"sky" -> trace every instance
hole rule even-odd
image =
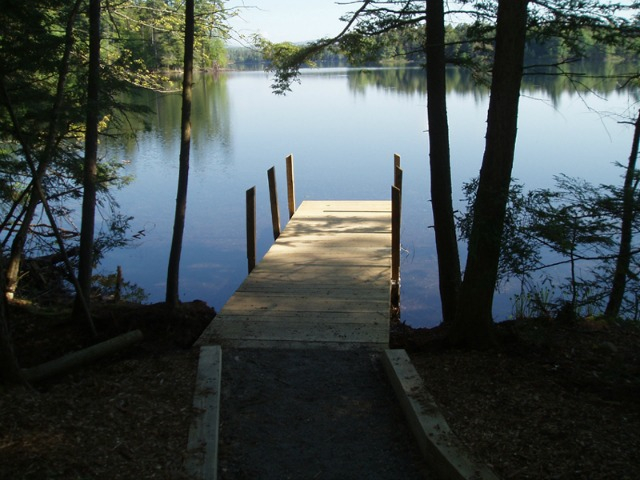
[[[258,33],[273,42],[289,41],[294,42],[303,42],[336,35],[343,29],[346,24],[338,19],[344,14],[354,10],[358,5],[338,5],[335,0],[228,0],[227,8],[238,7],[238,17],[232,20],[231,24],[236,34],[248,36]]]

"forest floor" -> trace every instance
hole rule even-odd
[[[392,331],[393,346],[407,348],[428,389],[439,404],[453,430],[479,459],[489,464],[502,479],[636,479],[640,471],[640,327],[585,319],[567,325],[546,319],[502,323],[497,327],[502,347],[484,352],[448,349],[443,345],[438,330],[415,330],[397,324]],[[189,346],[215,313],[202,302],[184,304],[175,318],[167,315],[161,306],[101,305],[95,318],[103,339],[137,327],[146,335],[141,343],[71,373],[28,387],[0,390],[0,479],[182,479],[182,463],[188,435],[198,352]],[[11,321],[18,358],[23,367],[33,366],[95,342],[58,312],[16,304],[11,309]]]

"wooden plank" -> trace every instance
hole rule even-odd
[[[330,212],[346,212],[384,212],[390,210],[389,200],[381,200],[379,201],[304,201],[304,209],[298,209],[297,213],[317,211]]]
[[[363,218],[361,222],[357,223],[349,222],[341,222],[336,219],[330,219],[301,222],[300,221],[293,225],[289,224],[285,230],[289,235],[296,235],[307,234],[313,232],[322,231],[325,235],[334,234],[358,233],[385,234],[389,234],[391,227],[377,218],[372,220],[367,220]]]
[[[367,283],[375,279],[384,279],[385,283],[389,281],[389,277],[390,265],[370,265],[365,269],[358,265],[332,264],[299,265],[297,268],[293,262],[286,269],[271,268],[271,265],[268,269],[263,263],[258,264],[250,277],[244,281],[258,281],[263,279],[276,278],[281,278],[295,280],[312,277],[322,283],[323,280],[343,277],[356,279],[361,278],[363,283]]]
[[[346,284],[341,287],[336,287],[332,285],[320,285],[296,282],[292,283],[286,282],[250,282],[241,286],[237,291],[239,293],[245,293],[255,295],[288,296],[303,296],[312,295],[321,298],[350,298],[354,297],[361,298],[366,295],[374,295],[379,298],[385,295],[388,290],[388,285],[380,284],[372,286],[354,285],[350,285]]]
[[[293,320],[305,323],[314,323],[357,324],[385,324],[388,320],[388,315],[378,312],[331,312],[330,317],[324,312],[294,311],[249,310],[244,311],[236,310],[232,312],[228,311],[223,315],[216,316],[216,321],[235,322],[267,322],[288,321]]]
[[[391,383],[411,429],[415,436],[423,455],[433,469],[438,478],[456,480],[498,480],[497,476],[486,466],[473,459],[463,444],[451,430],[433,397],[426,389],[422,380],[412,363],[405,350],[386,350],[382,358],[384,368]]]
[[[385,287],[389,285],[388,274],[389,270],[388,267],[382,267],[385,271],[381,274],[376,271],[368,272],[364,272],[362,276],[345,272],[335,273],[339,268],[326,266],[326,268],[311,266],[307,268],[313,268],[317,272],[313,279],[313,283],[309,281],[310,273],[304,270],[300,271],[300,265],[296,269],[290,269],[262,271],[254,274],[254,278],[246,284],[254,284],[259,282],[263,284],[276,283],[284,283],[293,285],[297,285],[304,281],[319,288],[332,286],[339,287],[353,285],[355,281],[367,282],[373,285],[379,285]],[[357,267],[347,267],[350,269],[357,269]]]
[[[261,296],[253,294],[246,294],[242,292],[238,292],[230,299],[221,311],[220,315],[224,315],[237,309],[247,310],[248,309],[266,309],[278,311],[329,312],[363,312],[374,311],[388,305],[388,299],[381,300],[380,297],[368,299],[344,299],[316,298],[311,295],[305,296],[285,297],[276,297],[272,295],[265,295]]]
[[[201,346],[193,404],[193,419],[190,427],[187,450],[185,461],[185,468],[188,478],[203,480],[215,480],[217,476],[218,444],[221,376],[221,348],[217,345]]]
[[[321,242],[317,245],[313,243],[305,244],[304,242],[294,243],[281,242],[272,246],[269,252],[269,256],[273,256],[284,255],[288,257],[295,255],[301,256],[312,255],[317,257],[342,258],[362,258],[367,259],[379,257],[384,258],[389,258],[389,248],[376,246],[371,247],[354,245],[354,246],[336,244],[329,241],[327,242]]]
[[[389,260],[389,250],[372,250],[368,252],[354,251],[335,249],[325,249],[316,251],[313,249],[299,252],[285,249],[281,247],[274,247],[274,253],[280,253],[280,255],[272,255],[263,259],[263,262],[268,262],[269,266],[281,264],[294,265],[311,265],[315,264],[342,265],[346,266],[351,265],[358,265],[366,268],[367,264],[380,265],[386,265]]]
[[[294,226],[283,231],[279,240],[274,246],[284,244],[295,242],[302,245],[315,244],[320,246],[339,245],[344,245],[345,248],[351,246],[374,247],[391,246],[391,240],[389,236],[390,230],[378,233],[373,233],[365,231],[359,232],[337,232],[330,235],[326,232],[318,233],[296,231],[296,227]]]
[[[361,301],[370,301],[370,296],[378,301],[383,302],[387,300],[384,296],[386,291],[388,294],[389,284],[378,283],[367,287],[360,284],[345,284],[338,288],[324,285],[318,286],[304,282],[297,282],[289,287],[285,281],[277,284],[269,284],[249,282],[241,286],[227,303],[228,306],[234,297],[243,298],[256,297],[254,298],[267,297],[305,297],[310,296],[320,300],[325,299],[355,299]]]
[[[388,347],[388,341],[365,342],[361,341],[355,342],[349,342],[344,340],[328,341],[322,341],[311,339],[298,340],[274,339],[267,340],[263,339],[251,339],[235,338],[233,339],[221,339],[222,344],[231,348],[258,349],[281,349],[285,350],[300,349],[306,350],[311,349],[350,350],[355,348],[360,349],[383,350]]]
[[[344,324],[313,324],[289,322],[275,322],[271,323],[261,322],[220,322],[211,332],[213,336],[217,334],[227,340],[235,338],[244,339],[256,339],[268,341],[276,340],[297,342],[301,341],[334,342],[342,341],[354,343],[364,342],[376,344],[388,329],[388,325]]]

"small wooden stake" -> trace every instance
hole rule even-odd
[[[114,295],[114,302],[117,303],[120,301],[121,297],[121,293],[123,280],[122,273],[122,267],[118,265],[117,268],[116,279]]]
[[[291,219],[295,211],[295,191],[294,176],[293,159],[293,155],[289,154],[286,158],[287,182],[288,202],[289,218]]]
[[[272,223],[274,239],[275,240],[279,237],[280,233],[280,219],[277,196],[277,192],[275,171],[275,167],[271,167],[268,171],[268,176],[270,199],[271,209]]]
[[[255,268],[256,262],[256,187],[255,186],[246,191],[246,225],[247,247],[248,273],[250,273]]]

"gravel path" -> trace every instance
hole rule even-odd
[[[403,418],[380,362],[380,352],[364,351],[223,349],[219,466],[220,478],[224,480],[302,479],[401,479],[405,480],[431,478]]]

